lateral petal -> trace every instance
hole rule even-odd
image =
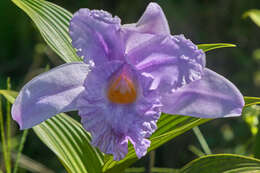
[[[166,113],[173,114],[185,115],[204,118],[232,117],[241,115],[242,109],[244,105],[244,100],[242,95],[236,87],[229,81],[222,76],[208,69],[206,69],[201,79],[193,82],[181,88],[174,92],[166,94],[162,97],[162,102],[163,106],[162,111]]]
[[[76,110],[76,102],[80,94],[84,89],[83,84],[89,70],[89,66],[80,62],[75,63],[68,63],[57,67],[34,78],[24,86],[21,90],[12,107],[12,115],[13,119],[17,121],[20,126],[20,129],[25,129],[30,128],[55,115],[59,113],[69,111]]]

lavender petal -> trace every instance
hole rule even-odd
[[[244,100],[242,95],[236,87],[229,81],[222,76],[208,69],[206,69],[203,76],[200,80],[195,81],[181,88],[174,92],[165,94],[161,100],[163,105],[162,111],[166,113],[173,114],[185,115],[204,118],[232,117],[241,115],[242,109],[244,105]]]
[[[13,105],[12,110],[12,115],[13,119],[17,121],[20,126],[20,129],[25,129],[30,128],[55,115],[59,113],[69,111],[76,110],[76,104],[79,94],[84,90],[83,83],[89,70],[89,66],[83,63],[68,63],[57,67],[36,77],[26,84],[21,90]]]
[[[121,59],[123,58],[124,46],[123,42],[120,38],[120,20],[118,17],[114,17],[109,13],[102,10],[97,10],[81,9],[75,13],[71,20],[69,30],[70,35],[72,39],[72,44],[77,50],[77,54],[81,57],[83,57],[85,62],[88,63],[93,60],[95,64],[98,65],[110,60]]]

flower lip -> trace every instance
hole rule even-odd
[[[133,81],[130,76],[124,73],[122,73],[118,76],[113,77],[110,83],[109,84],[107,91],[107,96],[110,101],[114,103],[121,104],[128,104],[132,103],[136,100],[137,96],[136,83],[134,82]]]

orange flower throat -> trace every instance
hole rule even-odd
[[[115,103],[122,104],[127,104],[132,103],[136,100],[137,96],[136,87],[132,80],[128,78],[124,75],[120,75],[117,79],[112,81],[108,88],[107,96],[110,101]]]

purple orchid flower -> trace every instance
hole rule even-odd
[[[128,151],[128,141],[132,143],[139,158],[145,155],[150,144],[149,137],[156,129],[156,123],[160,116],[161,112],[205,118],[211,118],[239,116],[244,105],[243,97],[237,88],[225,78],[205,67],[206,62],[204,52],[198,49],[196,45],[182,35],[171,35],[167,21],[163,12],[159,5],[155,3],[150,3],[143,15],[137,23],[122,25],[119,17],[113,17],[107,12],[100,10],[81,9],[75,13],[70,23],[69,33],[72,39],[72,44],[77,50],[78,55],[83,58],[85,62],[66,63],[36,77],[23,87],[12,108],[12,116],[19,124],[21,129],[30,128],[59,113],[64,112],[78,110],[84,128],[91,133],[93,145],[97,147],[104,153],[113,154],[116,161],[124,158]]]

